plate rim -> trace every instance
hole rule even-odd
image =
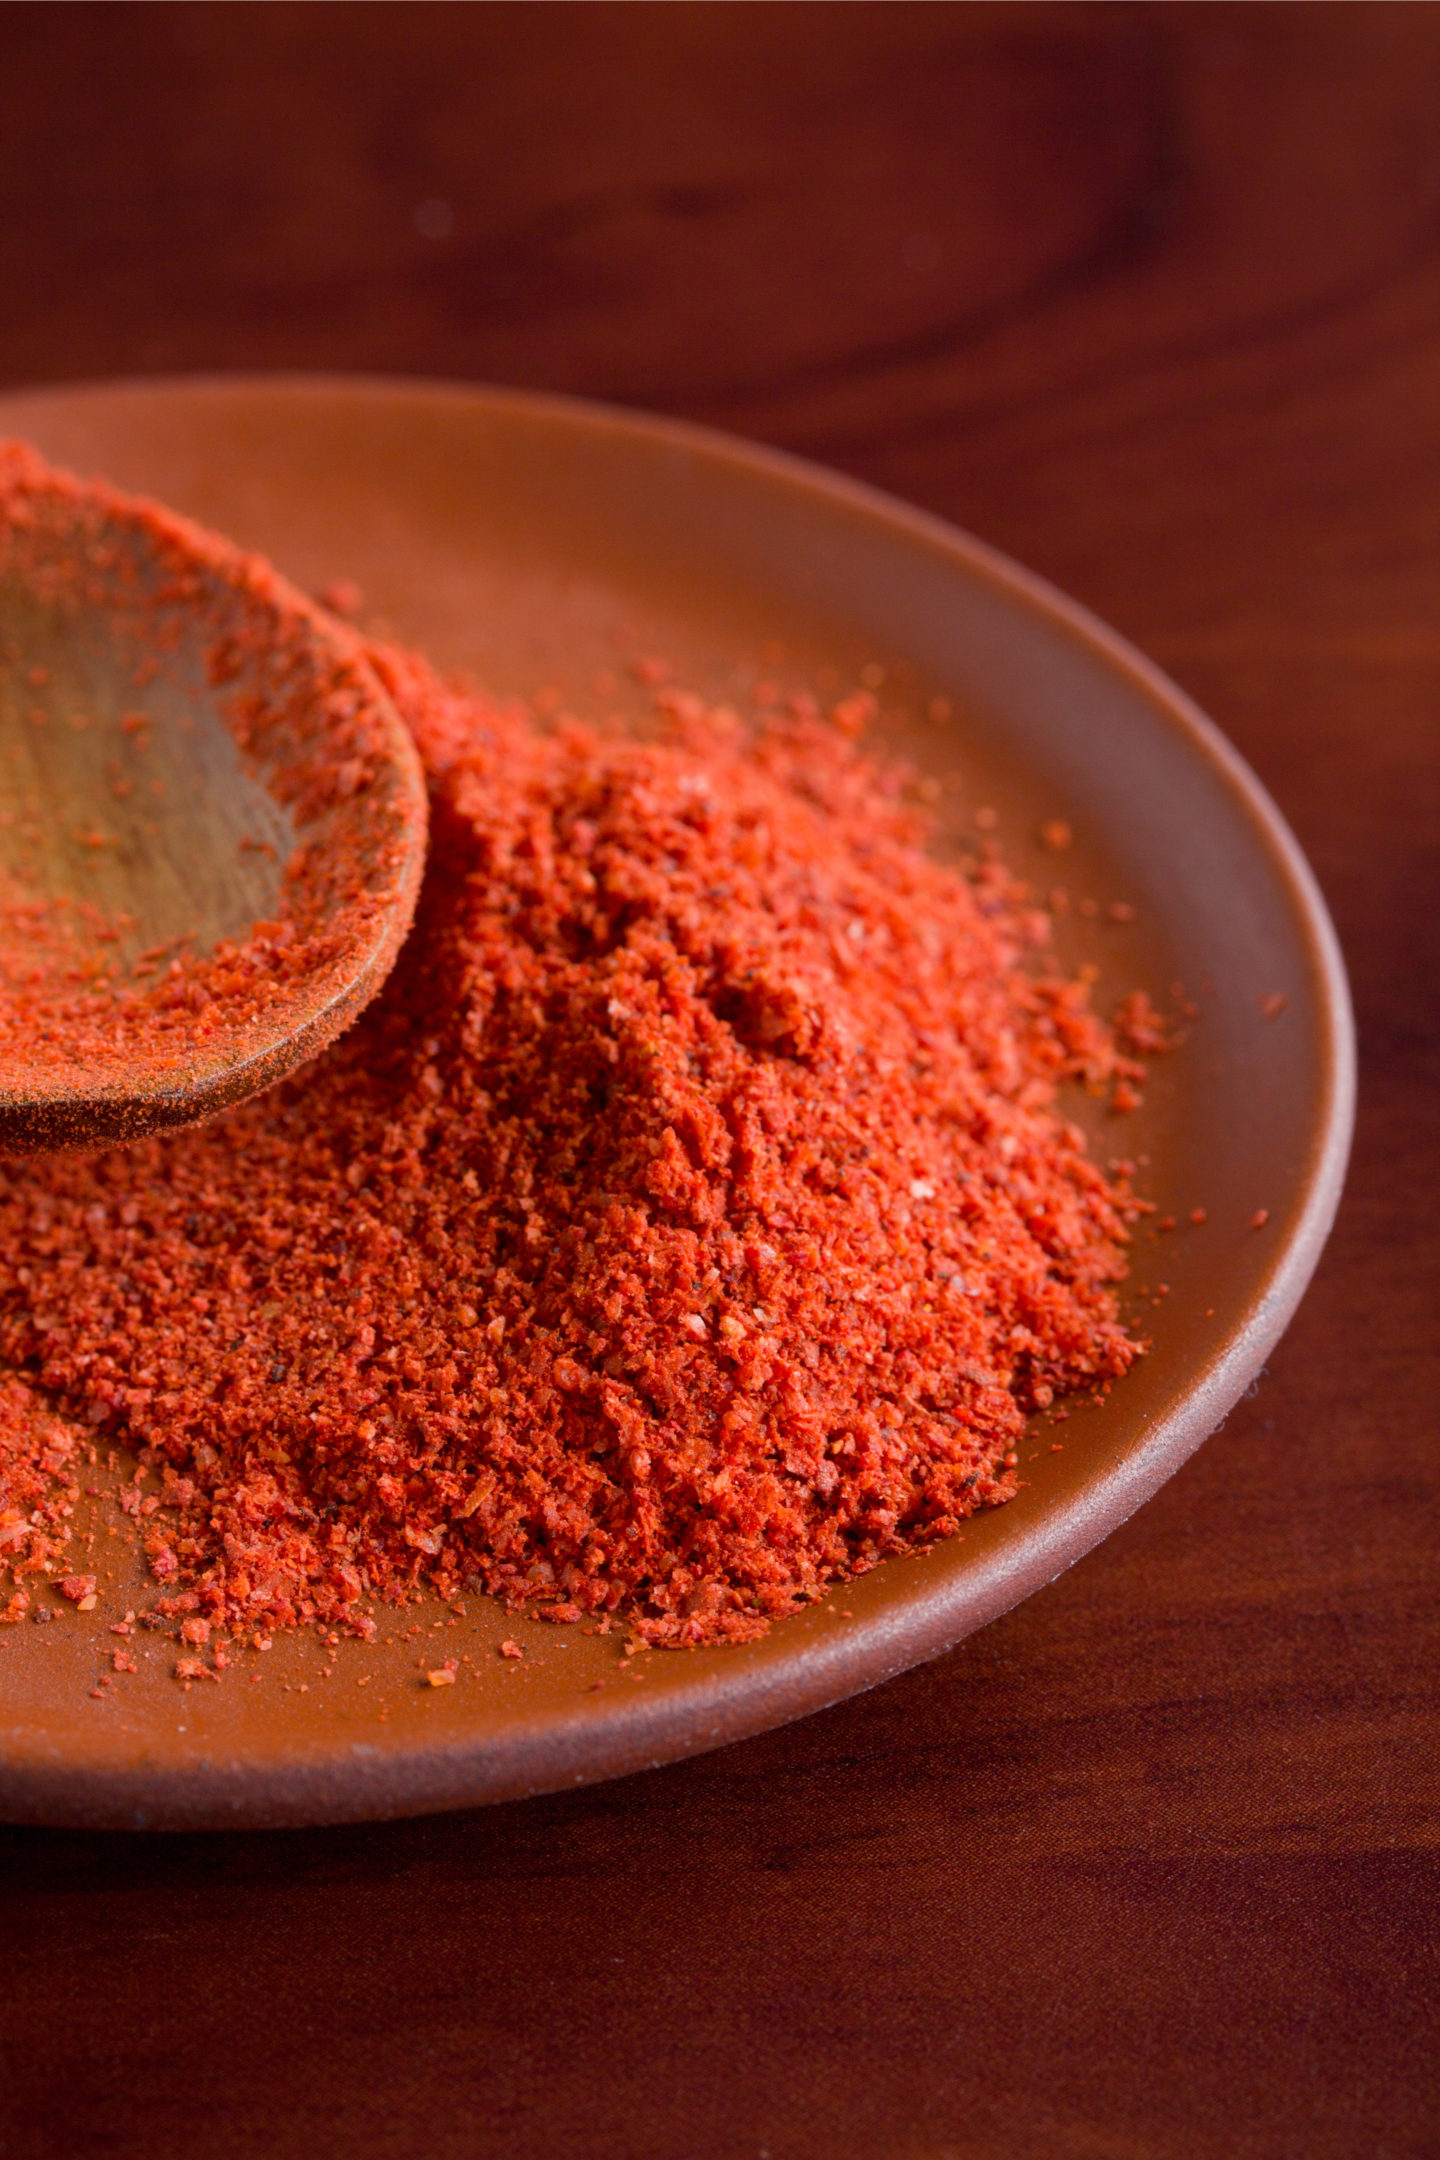
[[[1341,948],[1315,876],[1279,808],[1238,750],[1181,686],[1090,609],[986,541],[934,513],[810,459],[697,423],[587,398],[442,378],[328,371],[264,370],[152,375],[31,385],[0,392],[1,429],[27,407],[143,397],[277,394],[286,399],[346,397],[445,404],[558,422],[695,453],[855,511],[946,557],[960,575],[986,583],[1079,642],[1104,669],[1125,679],[1219,779],[1279,875],[1315,986],[1320,1090],[1296,1190],[1302,1197],[1268,1269],[1227,1337],[1186,1381],[1178,1397],[1104,1477],[1028,1528],[1022,1540],[979,1555],[962,1580],[913,1589],[847,1629],[758,1664],[744,1660],[594,1717],[592,1697],[509,1732],[499,1750],[474,1733],[403,1751],[332,1742],[281,1757],[71,1763],[39,1733],[9,1728],[0,1757],[0,1819],[49,1825],[177,1829],[309,1825],[382,1819],[495,1802],[607,1779],[707,1751],[825,1708],[941,1654],[1057,1577],[1128,1519],[1214,1430],[1257,1373],[1301,1301],[1335,1218],[1348,1162],[1356,1100],[1356,1029]]]

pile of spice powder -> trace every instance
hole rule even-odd
[[[0,1165],[0,1358],[96,1434],[136,1449],[164,1483],[136,1520],[162,1600],[240,1636],[300,1622],[372,1634],[377,1602],[476,1587],[561,1622],[615,1612],[652,1645],[749,1638],[835,1581],[950,1534],[967,1515],[1012,1496],[1024,1416],[1068,1391],[1105,1388],[1140,1354],[1116,1310],[1134,1196],[1102,1172],[1054,1103],[1061,1082],[1133,1092],[1135,1045],[1088,1010],[1089,986],[1046,967],[1044,921],[997,860],[965,875],[930,858],[898,777],[800,700],[754,729],[683,694],[662,693],[659,740],[603,736],[448,687],[418,658],[378,646],[370,654],[414,730],[431,783],[433,848],[413,932],[387,988],[358,1024],[303,1074],[204,1127],[103,1154]],[[1,1460],[0,1521],[33,1506],[32,1456],[14,1442]]]

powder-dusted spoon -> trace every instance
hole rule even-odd
[[[256,558],[158,507],[55,471],[20,444],[0,444],[0,1154],[121,1142],[208,1117],[290,1073],[344,1028],[384,982],[410,923],[425,853],[427,796],[413,743],[359,640]]]

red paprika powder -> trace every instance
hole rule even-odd
[[[236,1635],[305,1621],[370,1633],[375,1600],[474,1586],[562,1621],[615,1612],[656,1645],[747,1638],[839,1579],[951,1533],[965,1517],[1012,1495],[1024,1416],[1072,1390],[1104,1388],[1139,1355],[1116,1307],[1133,1196],[1097,1167],[1054,1101],[1061,1082],[1130,1087],[1140,1071],[1089,1007],[1087,986],[1037,963],[1046,923],[995,860],[967,876],[930,858],[898,778],[828,722],[801,712],[750,726],[679,694],[662,693],[662,740],[611,739],[446,687],[420,659],[378,646],[369,654],[414,730],[432,787],[432,850],[414,930],[385,991],[355,1027],[302,1074],[206,1126],[105,1153],[0,1166],[0,1357],[55,1404],[164,1472],[163,1506],[137,1521],[157,1583]],[[18,1393],[0,1466],[0,1521],[65,1472],[54,1420]]]

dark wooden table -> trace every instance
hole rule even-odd
[[[577,390],[697,417],[812,454],[954,517],[1073,591],[1161,660],[1227,729],[1290,815],[1335,910],[1360,1008],[1364,1086],[1350,1190],[1320,1276],[1259,1390],[1141,1515],[1059,1583],[938,1663],[795,1728],[638,1780],[489,1812],[342,1832],[143,1840],[0,1830],[0,2156],[552,2160],[1147,2160],[1440,2154],[1440,1755],[1436,1386],[1440,620],[1440,11],[1428,6],[0,6],[0,379],[11,384],[160,370],[309,367],[412,371]]]

